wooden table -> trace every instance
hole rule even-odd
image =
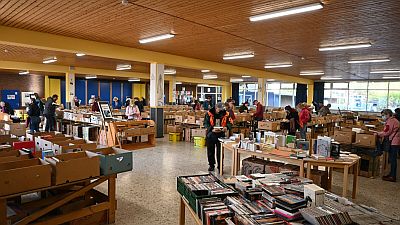
[[[17,225],[37,225],[62,224],[82,218],[89,217],[92,215],[104,212],[106,216],[106,223],[111,224],[115,222],[116,198],[115,199],[116,189],[116,175],[111,175],[109,176],[104,176],[53,186],[5,196],[0,196],[0,225],[8,224],[7,211],[7,200],[22,196],[23,195],[38,192],[46,193],[46,191],[61,190],[68,190],[67,192],[38,200],[22,204],[21,207],[29,209],[30,208],[40,207],[40,209],[27,215],[27,216],[12,224]],[[59,209],[79,197],[83,198],[89,201],[92,197],[100,202],[85,206],[76,208],[77,205],[63,214],[51,216],[44,220],[34,221],[46,215],[50,212]],[[108,196],[94,189],[93,188],[107,181],[108,183]]]
[[[329,186],[328,190],[330,189],[332,182],[332,172],[333,168],[339,168],[344,170],[343,181],[343,187],[342,196],[345,197],[347,196],[348,182],[349,173],[349,169],[353,169],[353,181],[352,198],[355,199],[356,197],[357,190],[358,186],[358,177],[360,169],[360,157],[356,156],[353,156],[354,160],[350,162],[340,161],[314,160],[316,159],[303,159],[304,163],[307,163],[307,178],[311,178],[311,167],[314,166],[322,166],[327,168],[328,170],[328,178]]]
[[[224,153],[225,149],[231,151],[233,156],[232,157],[232,175],[235,176],[237,175],[237,171],[240,169],[240,161],[241,163],[240,156],[242,154],[246,154],[258,157],[266,158],[285,162],[286,163],[299,166],[300,170],[299,175],[304,178],[304,163],[302,159],[293,159],[285,156],[273,154],[266,152],[258,153],[260,152],[246,151],[248,150],[234,148],[233,145],[237,143],[230,142],[228,143],[221,143],[221,157],[220,168],[221,166],[220,174],[222,177],[223,173],[223,169]]]
[[[179,225],[185,225],[185,219],[186,221],[185,214],[186,209],[189,211],[196,223],[196,224],[201,225],[203,225],[202,221],[200,219],[196,213],[190,206],[186,199],[184,197],[180,196],[180,203],[179,220]]]

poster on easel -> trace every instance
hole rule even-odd
[[[108,120],[113,119],[111,108],[108,102],[98,102],[99,107],[103,120]]]

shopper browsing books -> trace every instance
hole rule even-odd
[[[130,104],[127,108],[126,106],[126,113],[125,113],[128,118],[128,120],[141,120],[140,111],[139,107],[135,104],[135,101],[131,99]]]
[[[264,114],[263,110],[263,106],[259,101],[255,100],[252,102],[254,103],[252,104],[256,106],[256,111],[253,115],[253,116],[256,121],[262,121],[263,119]]]
[[[220,167],[221,147],[220,143],[218,139],[225,136],[226,131],[231,129],[232,124],[232,120],[228,112],[224,109],[224,105],[222,103],[218,103],[215,107],[211,108],[205,117],[204,125],[207,130],[206,140],[207,148],[207,153],[209,166],[208,171],[214,171],[215,167],[215,149],[217,149],[216,154],[217,152],[217,156],[218,170]]]
[[[305,103],[301,103],[299,106],[300,110],[301,110],[299,116],[300,133],[301,139],[306,139],[307,128],[307,124],[311,119],[311,115],[309,106]]]

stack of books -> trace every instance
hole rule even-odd
[[[228,207],[220,198],[212,197],[211,198],[207,198],[201,199],[197,201],[197,213],[204,225],[225,225],[226,223],[226,219],[233,216],[232,212],[230,211]]]
[[[266,204],[266,205],[272,209],[275,208],[276,204],[276,200],[275,197],[286,194],[285,190],[281,186],[275,185],[271,186],[265,186],[262,188],[263,190],[262,196],[263,200]]]
[[[332,201],[328,199],[324,201],[324,205],[316,207],[312,207],[301,209],[299,210],[305,220],[314,225],[341,225],[354,224],[349,214],[340,203]]]
[[[296,195],[290,194],[284,194],[286,195],[282,195],[275,197],[276,201],[275,213],[287,221],[292,221],[301,218],[301,214],[298,209],[304,208],[308,205],[307,204],[306,200],[302,197]]]
[[[211,175],[203,175],[201,176],[183,177],[182,180],[185,184],[187,188],[193,192],[200,192],[209,195],[213,195],[228,194],[234,193],[236,192],[232,189],[219,183],[215,177]]]

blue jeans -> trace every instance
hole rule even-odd
[[[304,127],[300,127],[300,135],[301,139],[305,139],[306,141],[307,126],[305,125],[302,126]]]
[[[41,121],[40,117],[34,116],[32,117],[30,117],[30,131],[31,133],[38,132],[39,132],[39,125]]]
[[[391,167],[389,176],[396,178],[397,166],[397,156],[400,149],[400,146],[396,146],[392,145],[389,150],[389,162]]]

